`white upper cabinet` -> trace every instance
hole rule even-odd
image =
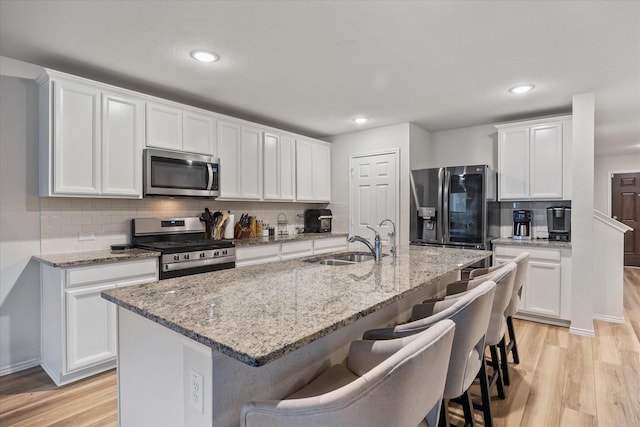
[[[143,100],[129,97],[115,93],[102,93],[102,145],[101,150],[102,166],[102,195],[129,195],[137,198],[141,193],[142,181],[142,151],[144,143],[144,117],[145,105]]]
[[[296,142],[296,201],[324,202],[330,202],[331,194],[330,190],[331,184],[331,171],[330,162],[331,152],[330,144],[321,141],[317,141],[298,139]]]
[[[230,122],[218,121],[218,155],[220,159],[220,199],[260,200],[262,196],[262,133],[259,129]]]
[[[130,197],[141,198],[141,156],[144,127],[144,104],[140,99],[125,92],[110,91],[107,86],[60,73],[47,71],[38,81],[40,85],[40,196]]]
[[[210,155],[216,155],[216,145],[215,130],[216,120],[214,116],[184,108],[177,104],[154,101],[155,102],[147,102],[147,110],[146,125],[147,133],[146,146],[152,147]]]
[[[295,141],[292,137],[278,134],[265,132],[263,146],[263,164],[264,172],[263,176],[264,190],[264,200],[286,200],[293,201],[295,197],[294,191],[295,149]]]
[[[571,116],[560,117],[497,125],[498,131],[498,140],[499,200],[569,200],[571,196]]]

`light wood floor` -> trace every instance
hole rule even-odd
[[[595,321],[596,338],[591,338],[569,334],[568,329],[518,320],[515,324],[521,361],[520,365],[512,365],[512,384],[506,388],[507,399],[502,401],[495,399],[492,405],[496,427],[611,426],[640,427],[640,269],[626,268],[625,273],[625,324],[617,324]],[[114,370],[61,388],[55,386],[41,368],[34,368],[0,378],[0,426],[117,426],[116,374]],[[461,418],[454,417],[453,422],[462,425]],[[482,425],[482,418],[477,415],[478,424]]]

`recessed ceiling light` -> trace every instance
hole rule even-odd
[[[218,61],[221,58],[216,54],[211,52],[200,50],[196,50],[191,52],[191,57],[201,62],[206,62],[206,63]]]
[[[527,84],[525,85],[521,85],[513,87],[509,89],[509,92],[516,94],[523,94],[528,92],[532,90],[535,86],[531,84]]]
[[[366,117],[357,117],[353,119],[353,123],[354,122],[357,124],[363,124],[369,121],[370,120]]]

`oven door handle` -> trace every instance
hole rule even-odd
[[[330,215],[320,215],[322,216],[318,216],[318,220],[327,219],[332,219],[332,216]]]
[[[211,191],[214,179],[214,177],[213,168],[211,163],[207,163],[208,175],[208,179],[207,190]]]

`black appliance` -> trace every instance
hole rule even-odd
[[[549,235],[549,240],[554,241],[571,241],[571,207],[547,207],[547,224]]]
[[[332,214],[331,210],[327,209],[309,209],[304,211],[304,233],[322,233],[331,232]]]
[[[512,239],[517,240],[531,240],[531,210],[513,210],[513,222]]]
[[[490,239],[499,236],[500,212],[496,196],[497,179],[495,172],[486,165],[447,167],[428,169],[412,170],[410,178],[412,195],[411,201],[410,232],[410,240],[413,244],[434,245],[483,249],[490,249]]]
[[[205,224],[197,217],[164,219],[154,218],[136,218],[132,220],[132,246],[161,252],[160,262],[159,279],[165,279],[231,268],[235,268],[235,244],[231,241],[205,239]]]
[[[151,149],[145,149],[143,167],[144,187],[144,196],[202,197],[219,197],[219,159],[210,156],[165,150]]]

